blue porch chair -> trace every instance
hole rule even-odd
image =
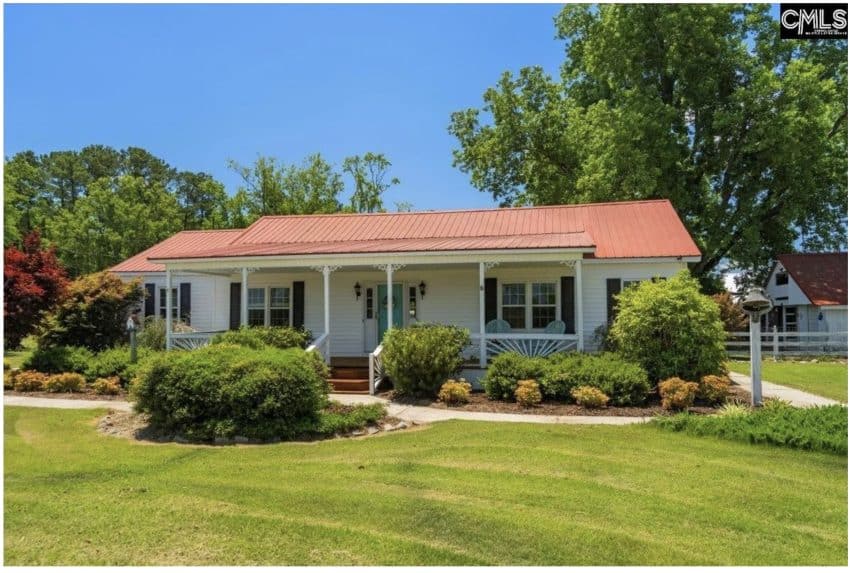
[[[507,321],[499,319],[495,319],[497,320],[492,320],[485,325],[485,333],[507,333],[511,332],[511,326]]]
[[[559,320],[552,321],[545,327],[544,332],[547,334],[564,334],[566,330],[566,325],[563,321]]]

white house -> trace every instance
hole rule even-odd
[[[769,276],[765,290],[774,303],[774,309],[767,318],[767,327],[776,326],[779,332],[847,332],[847,252],[835,253],[815,253],[785,254],[779,256]]]
[[[455,324],[469,329],[474,339],[467,356],[482,369],[490,356],[509,349],[543,355],[565,349],[594,349],[594,331],[613,317],[613,296],[630,282],[670,276],[701,258],[698,249],[668,200],[579,205],[402,213],[265,216],[242,231],[183,231],[110,269],[128,280],[140,275],[148,293],[144,306],[144,314],[179,317],[200,332],[192,334],[169,333],[169,345],[184,345],[223,330],[244,325],[304,325],[314,333],[314,345],[332,365],[370,365],[373,371],[380,368],[380,342],[385,330],[419,321]]]

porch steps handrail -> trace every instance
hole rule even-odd
[[[318,352],[322,357],[326,364],[330,364],[330,335],[326,332],[315,338],[312,342],[306,349],[307,352]]]
[[[379,344],[369,355],[369,391],[370,395],[374,395],[378,384],[382,381],[384,376],[382,358],[383,344]]]

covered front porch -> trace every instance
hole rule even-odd
[[[358,359],[367,365],[370,393],[382,378],[382,337],[387,330],[420,322],[451,324],[469,329],[473,343],[464,351],[470,367],[485,368],[492,357],[506,351],[543,356],[563,350],[584,350],[584,305],[582,271],[582,252],[517,254],[504,252],[483,257],[433,255],[334,259],[306,262],[277,257],[251,261],[239,267],[208,261],[166,265],[166,316],[173,315],[172,284],[184,273],[202,273],[216,278],[216,287],[209,304],[216,306],[212,322],[214,328],[193,332],[174,332],[171,323],[167,325],[167,348],[190,348],[205,344],[218,331],[250,325],[278,325],[305,326],[314,334],[309,350],[320,353],[329,365],[341,359]]]

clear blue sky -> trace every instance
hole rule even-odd
[[[556,40],[553,19],[560,5],[281,6],[163,5],[5,5],[5,156],[28,149],[41,153],[99,143],[118,148],[141,146],[179,169],[211,172],[233,192],[239,181],[224,165],[229,157],[247,164],[259,153],[292,162],[318,151],[339,167],[345,156],[370,151],[386,153],[403,185],[387,194],[387,206],[406,199],[417,209],[480,207],[494,205],[490,195],[473,189],[465,175],[451,165],[455,140],[447,131],[451,111],[481,105],[483,91],[496,82],[501,72],[537,64],[556,75],[563,56],[563,43]]]

